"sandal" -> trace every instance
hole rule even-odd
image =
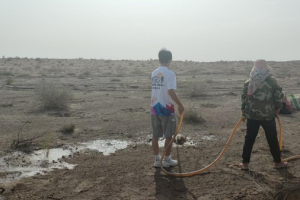
[[[288,163],[289,162],[284,162],[276,163],[275,161],[274,168],[277,169],[286,168]]]
[[[249,170],[249,164],[247,163],[240,163],[239,166],[240,166],[242,170]]]

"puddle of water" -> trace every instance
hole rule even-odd
[[[73,169],[76,165],[61,161],[61,157],[67,157],[74,154],[74,153],[85,149],[96,150],[103,153],[103,155],[107,156],[114,153],[118,150],[127,148],[128,144],[129,145],[133,143],[128,141],[112,140],[97,140],[92,142],[82,143],[75,147],[68,146],[68,148],[58,148],[49,150],[48,157],[46,150],[40,150],[36,151],[31,154],[27,154],[20,152],[15,152],[6,156],[0,157],[0,183],[10,182],[21,179],[21,178],[33,176],[37,174],[44,174],[55,169]],[[187,138],[187,141],[183,144],[186,146],[196,146],[195,142],[190,139],[192,138]],[[160,138],[159,143],[159,147],[164,147],[165,140]],[[202,139],[212,140],[215,136],[203,136]],[[173,143],[173,146],[183,146]]]
[[[187,141],[183,144],[185,145],[181,145],[173,143],[172,146],[173,147],[189,146],[194,146],[197,144],[193,141],[192,141],[190,137],[187,137]],[[165,141],[165,139],[161,139],[158,141],[159,147],[164,147]],[[151,145],[151,141],[149,144]]]
[[[216,140],[215,137],[216,136],[211,135],[209,136],[202,136],[202,138],[200,139],[205,140],[210,140],[208,141]]]
[[[59,160],[63,157],[67,157],[81,150],[88,149],[92,150],[96,150],[103,153],[103,155],[107,156],[115,152],[120,149],[124,149],[131,143],[127,141],[111,140],[97,140],[87,143],[83,143],[76,147],[50,149],[47,157],[47,150],[40,150],[36,151],[29,155],[21,152],[15,152],[9,155],[0,158],[0,183],[9,182],[14,180],[18,180],[24,177],[28,177],[33,176],[37,174],[44,174],[55,169],[62,169],[66,168],[69,169],[73,169],[76,165],[71,164]]]
[[[13,180],[18,180],[24,177],[28,177],[33,176],[37,174],[44,174],[55,169],[62,169],[66,168],[68,169],[72,169],[77,165],[70,164],[59,160],[62,156],[66,156],[71,155],[72,152],[69,150],[65,150],[61,148],[53,149],[49,150],[49,157],[46,156],[46,151],[44,150],[35,151],[34,153],[30,155],[19,152],[14,152],[13,154],[0,158],[0,173],[5,175],[0,179],[0,183],[9,182]]]
[[[126,147],[131,143],[127,141],[113,140],[97,140],[95,141],[94,141],[86,143],[82,143],[85,147],[92,150],[96,150],[103,153],[105,156],[109,155],[113,153],[115,153],[116,150],[128,148]]]
[[[32,154],[31,159],[35,161],[45,160],[49,162],[51,162],[56,161],[64,156],[68,156],[72,154],[75,151],[72,149],[66,149],[58,148],[56,149],[51,149],[50,148],[48,158],[46,155],[46,151],[44,150],[39,150],[34,152],[34,154]]]

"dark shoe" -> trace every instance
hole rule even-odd
[[[282,162],[276,163],[275,161],[274,168],[277,169],[283,168],[287,167],[288,162]]]
[[[249,164],[247,163],[240,163],[239,166],[240,166],[242,170],[249,170]]]

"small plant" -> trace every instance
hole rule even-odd
[[[12,85],[14,81],[15,80],[11,77],[8,77],[5,82],[6,82],[7,85]]]
[[[67,124],[63,126],[60,130],[60,132],[67,134],[71,134],[74,133],[75,127],[75,125],[73,124]]]
[[[206,83],[208,84],[212,84],[214,81],[210,79],[211,80],[207,80]]]
[[[37,92],[40,100],[43,105],[44,108],[51,109],[57,109],[67,107],[67,106],[69,102],[73,97],[73,94],[68,89],[59,87],[55,85],[52,83],[44,83],[39,87]]]
[[[13,74],[11,72],[7,71],[0,71],[0,76],[13,76]]]
[[[206,89],[207,91],[207,87],[206,84],[196,84],[192,85],[192,86],[189,91],[189,95],[191,98],[198,97],[203,97],[207,96]]]
[[[46,156],[48,159],[50,151],[50,150],[52,143],[52,137],[50,133],[48,133],[47,132],[46,137],[43,143],[42,144],[42,149],[46,150],[45,151]]]
[[[195,123],[204,122],[205,120],[199,116],[198,112],[197,111],[194,107],[194,105],[192,106],[188,105],[190,106],[184,111],[184,121],[186,121],[188,123]]]
[[[300,86],[300,79],[298,77],[297,82],[297,86]]]
[[[122,80],[118,79],[111,79],[111,82],[120,82]]]
[[[128,64],[129,66],[133,66],[135,64],[133,62],[129,62]]]
[[[90,75],[90,72],[89,71],[85,71],[83,74],[83,75],[88,76]]]
[[[38,64],[35,66],[35,70],[39,70],[41,67],[42,66]]]
[[[85,75],[84,74],[80,74],[78,77],[78,79],[85,79]]]
[[[118,77],[123,76],[124,76],[125,72],[125,69],[122,67],[117,67],[116,70],[117,76],[120,76]]]

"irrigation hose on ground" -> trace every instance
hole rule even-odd
[[[166,149],[168,149],[173,143],[176,137],[179,132],[182,125],[183,117],[183,113],[180,118],[180,121],[177,129],[170,142],[162,155],[161,160],[161,168],[164,173],[171,176],[180,177],[188,177],[203,173],[208,170],[216,164],[222,157],[226,151],[235,134],[237,129],[242,122],[243,122],[243,118],[240,119],[235,126],[225,146],[219,155],[212,163],[205,167],[196,171],[194,171],[186,173],[173,173],[165,170],[162,163],[166,153]],[[276,116],[276,117],[278,121],[280,132],[279,142],[280,150],[282,149],[282,127],[281,122],[278,116]],[[285,159],[282,159],[282,161],[288,161],[296,159],[300,159],[300,155],[296,155]]]

